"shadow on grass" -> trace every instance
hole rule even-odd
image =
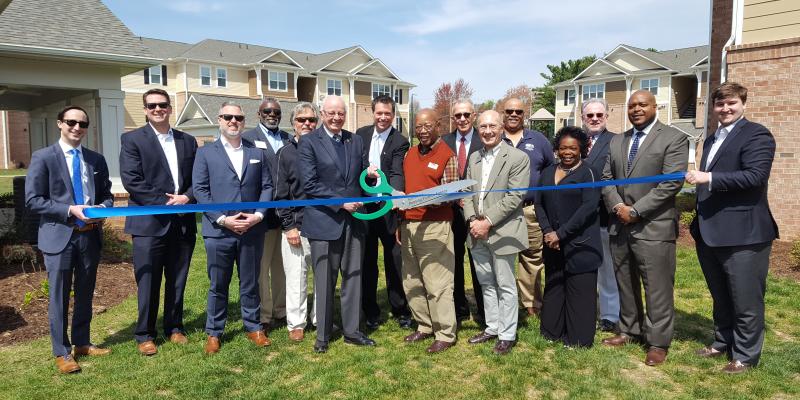
[[[675,327],[674,340],[695,341],[704,346],[709,340],[713,338],[713,321],[706,316],[696,313],[688,313],[677,308],[675,318]]]

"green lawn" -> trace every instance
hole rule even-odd
[[[428,343],[407,345],[401,341],[406,332],[391,321],[370,335],[379,343],[376,348],[349,347],[336,339],[325,356],[312,353],[313,333],[301,344],[290,343],[285,328],[272,332],[273,346],[256,350],[244,337],[236,296],[232,302],[229,323],[220,353],[211,357],[203,355],[205,299],[208,284],[202,243],[198,243],[186,295],[186,320],[189,332],[190,345],[163,344],[157,356],[146,358],[138,355],[131,335],[136,312],[135,297],[93,319],[93,336],[95,343],[114,349],[110,357],[81,359],[82,373],[65,377],[55,371],[48,337],[0,350],[0,363],[4,370],[0,385],[0,397],[7,399],[45,399],[62,397],[87,399],[216,398],[294,398],[311,399],[334,398],[468,399],[523,398],[644,399],[683,398],[787,399],[800,397],[800,285],[792,281],[770,278],[767,300],[767,335],[761,367],[745,375],[728,376],[719,372],[726,361],[699,359],[692,353],[707,342],[712,331],[710,298],[692,249],[679,249],[676,297],[677,315],[675,340],[666,364],[655,369],[642,364],[644,353],[633,344],[619,350],[599,346],[586,350],[572,350],[547,342],[538,334],[538,322],[533,320],[520,324],[519,343],[509,356],[499,357],[491,354],[491,345],[468,345],[466,339],[477,332],[477,326],[468,322],[461,331],[458,346],[434,357],[423,352]],[[385,307],[385,291],[380,293]],[[231,292],[237,292],[234,281]]]
[[[25,175],[27,171],[26,169],[0,169],[0,194],[13,192],[13,177],[16,176]]]

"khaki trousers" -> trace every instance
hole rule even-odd
[[[519,257],[520,267],[517,274],[517,281],[520,301],[523,307],[527,308],[530,307],[541,309],[542,305],[542,292],[541,277],[544,266],[542,255],[543,235],[538,223],[533,204],[523,208],[528,230],[529,248],[520,252]]]
[[[271,324],[274,320],[286,317],[286,290],[285,275],[281,250],[282,232],[280,228],[275,229],[270,229],[265,233],[263,254],[261,258],[258,283],[261,302],[260,321],[264,324]]]
[[[411,312],[418,325],[417,331],[434,335],[436,340],[453,343],[456,339],[456,319],[453,295],[454,277],[453,236],[450,221],[403,221],[399,227],[401,235],[402,265],[403,286]]]

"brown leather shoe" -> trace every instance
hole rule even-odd
[[[415,331],[415,332],[411,334],[404,337],[404,341],[410,343],[421,341],[429,338],[434,336],[433,334],[429,333],[424,333],[419,331]]]
[[[220,348],[220,341],[218,337],[212,336],[208,336],[207,341],[204,347],[204,352],[207,354],[214,354],[219,352]]]
[[[750,364],[744,363],[738,360],[733,360],[728,363],[722,370],[724,372],[730,374],[739,374],[743,373],[753,367]]]
[[[647,352],[645,360],[645,364],[649,366],[657,366],[662,364],[665,362],[667,355],[667,350],[662,348],[654,347],[650,347]]]
[[[67,355],[63,356],[56,357],[55,363],[60,373],[67,374],[79,372],[82,370],[79,365],[71,355]]]
[[[304,337],[304,330],[299,328],[297,329],[290,330],[288,335],[290,340],[297,342],[303,341]]]
[[[497,338],[497,335],[494,335],[486,333],[486,331],[482,331],[468,340],[468,343],[473,344],[485,343],[486,342]]]
[[[184,345],[188,343],[188,339],[183,333],[179,332],[175,332],[170,335],[169,340],[172,343],[177,344]]]
[[[500,355],[504,355],[510,352],[513,347],[514,347],[516,342],[514,341],[498,340],[493,350],[494,354]]]
[[[714,358],[719,357],[726,354],[726,352],[715,349],[712,347],[708,346],[697,350],[695,353],[698,356],[704,358]]]
[[[152,341],[144,341],[146,342],[139,343],[137,347],[140,354],[146,356],[151,356],[157,354],[157,348],[154,342]]]
[[[105,356],[111,354],[111,349],[103,348],[98,347],[94,345],[88,345],[86,346],[75,346],[73,353],[75,357],[82,356]]]
[[[426,349],[427,352],[432,354],[434,353],[438,353],[446,350],[451,347],[456,343],[452,342],[448,342],[436,340]]]
[[[604,339],[603,339],[601,343],[606,346],[615,347],[619,347],[631,342],[631,338],[628,336],[623,334],[620,334]]]
[[[263,347],[271,345],[271,340],[267,336],[263,330],[251,332],[247,332],[247,338],[258,347]]]

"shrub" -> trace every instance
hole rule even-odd
[[[792,246],[790,252],[791,259],[793,268],[798,269],[800,269],[800,240],[795,240],[792,242]]]
[[[687,211],[681,212],[680,217],[680,221],[681,225],[688,227],[690,225],[696,214],[696,210],[690,210],[692,211]]]

